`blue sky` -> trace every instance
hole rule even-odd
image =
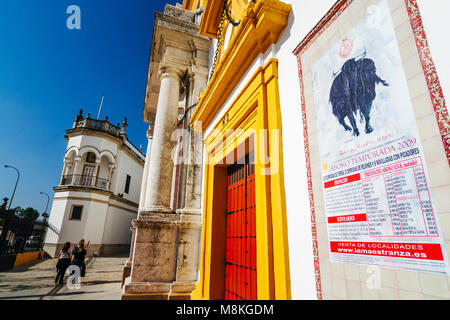
[[[80,108],[96,117],[103,93],[105,97],[100,118],[109,117],[110,122],[117,124],[127,117],[129,125],[127,131],[129,140],[138,147],[142,144],[145,153],[147,124],[142,121],[142,112],[153,23],[154,11],[162,12],[166,2],[175,5],[177,1],[165,0],[39,0],[0,0],[0,7],[0,179],[0,199],[11,196],[17,175],[13,169],[5,169],[3,165],[8,164],[19,169],[21,176],[12,206],[32,207],[44,212],[47,198],[39,192],[46,192],[53,198],[53,187],[59,183],[66,143],[64,138],[65,130],[71,128],[74,119]],[[69,30],[65,23],[69,16],[66,12],[69,5],[78,5],[81,10],[81,30]]]

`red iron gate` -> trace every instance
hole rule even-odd
[[[256,214],[255,191],[255,179],[254,164],[249,164],[247,160],[245,164],[237,164],[228,168],[227,218],[226,241],[225,280],[225,300],[257,300],[257,295],[256,244]]]

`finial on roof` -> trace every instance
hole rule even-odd
[[[83,120],[83,110],[81,109],[80,108],[79,113],[76,117],[73,125],[73,128],[76,128],[77,127],[77,123],[78,123]]]
[[[125,117],[121,125],[122,127],[120,134],[125,137],[126,137],[126,129],[128,126],[127,122],[127,118]]]

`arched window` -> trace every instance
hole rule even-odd
[[[88,152],[86,156],[86,162],[89,163],[95,163],[96,159],[96,155],[92,152]]]

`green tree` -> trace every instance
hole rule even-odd
[[[25,209],[20,207],[16,207],[15,210],[16,214],[20,217],[23,218],[27,218],[32,220],[36,220],[39,216],[40,215],[38,211],[36,209],[29,207]]]

